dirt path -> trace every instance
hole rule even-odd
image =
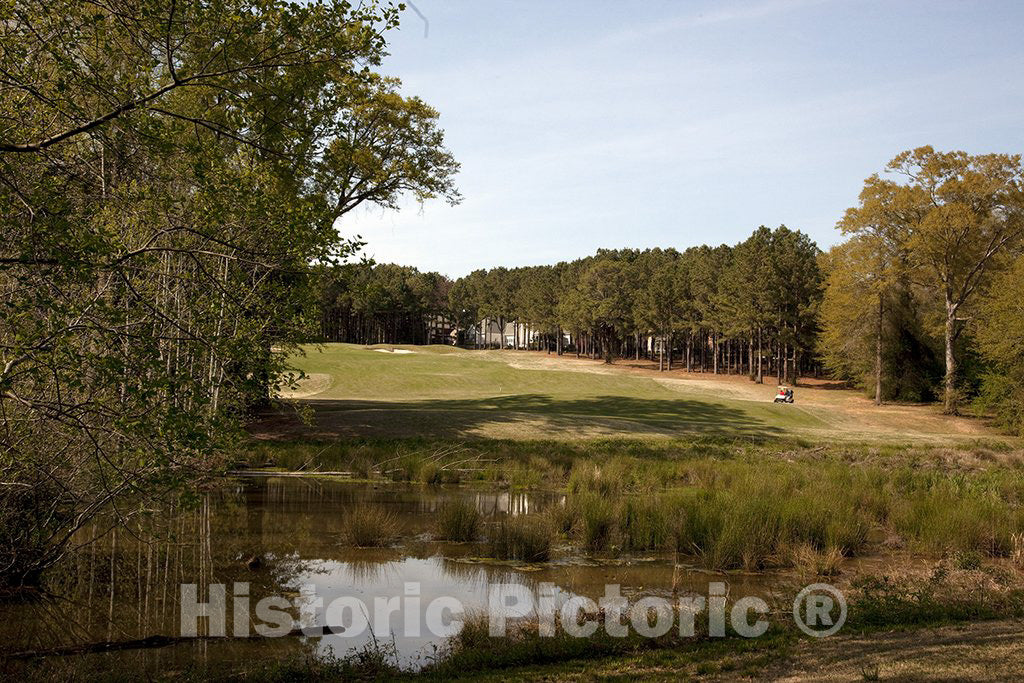
[[[831,638],[819,642],[802,641],[795,650],[792,657],[777,669],[765,673],[765,678],[781,681],[842,681],[867,680],[940,681],[992,681],[1021,680],[1024,676],[1024,620],[1010,620],[872,634],[868,636]]]

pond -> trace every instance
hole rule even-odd
[[[195,584],[198,602],[207,602],[211,586],[226,585],[227,633],[232,634],[232,611],[240,599],[251,608],[267,596],[278,596],[292,603],[284,610],[294,619],[315,612],[319,626],[332,617],[324,609],[340,598],[356,598],[372,612],[376,599],[409,599],[411,583],[423,609],[439,597],[453,598],[469,613],[485,611],[495,586],[521,586],[535,601],[544,585],[559,605],[574,595],[599,600],[608,584],[619,584],[623,596],[672,595],[672,590],[706,595],[709,581],[727,581],[731,591],[748,595],[765,594],[769,579],[764,575],[711,575],[669,554],[585,554],[563,542],[548,562],[532,564],[485,559],[483,543],[444,543],[433,538],[438,510],[458,497],[473,504],[488,524],[566,503],[559,493],[340,481],[322,477],[243,477],[205,494],[196,505],[135,514],[156,534],[144,537],[118,527],[104,534],[99,523],[85,532],[102,536],[50,573],[43,594],[0,603],[0,639],[9,653],[181,633],[181,584]],[[391,648],[403,666],[415,668],[427,664],[443,648],[445,638],[424,627],[404,628],[402,609],[363,629],[312,637],[197,639],[165,646],[82,656],[109,665],[119,663],[141,670],[176,671],[194,663],[272,658],[299,653],[338,657],[377,641]],[[397,519],[402,533],[395,543],[379,548],[352,548],[342,531],[345,511],[366,505],[385,508]],[[510,617],[526,615],[530,607],[508,606]],[[307,597],[311,586],[322,603],[319,608]],[[201,634],[207,620],[197,621]]]

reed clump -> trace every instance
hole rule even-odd
[[[459,497],[445,505],[437,515],[437,535],[439,539],[460,542],[471,542],[476,540],[480,534],[482,523],[482,515],[471,501]]]
[[[550,559],[554,540],[554,535],[548,519],[541,515],[523,515],[506,518],[496,523],[489,529],[487,541],[489,556],[503,560],[516,560],[528,562],[542,562]]]
[[[342,525],[343,533],[350,543],[359,547],[381,547],[389,545],[398,534],[400,526],[396,518],[390,511],[378,506],[360,505],[348,511],[344,516]]]

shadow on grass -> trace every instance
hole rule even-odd
[[[480,437],[484,431],[505,425],[514,429],[518,426],[539,436],[579,433],[585,435],[699,434],[730,437],[768,437],[784,434],[782,430],[745,411],[717,403],[690,399],[650,399],[615,396],[602,396],[574,399],[558,399],[542,394],[521,394],[508,396],[456,400],[378,401],[311,399],[301,402],[313,411],[314,425],[304,426],[284,415],[269,416],[258,431],[270,433],[281,430],[289,436],[326,437],[355,436],[396,436]]]

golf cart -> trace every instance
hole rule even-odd
[[[793,389],[783,386],[779,386],[778,391],[774,398],[774,403],[794,403],[794,394]]]

